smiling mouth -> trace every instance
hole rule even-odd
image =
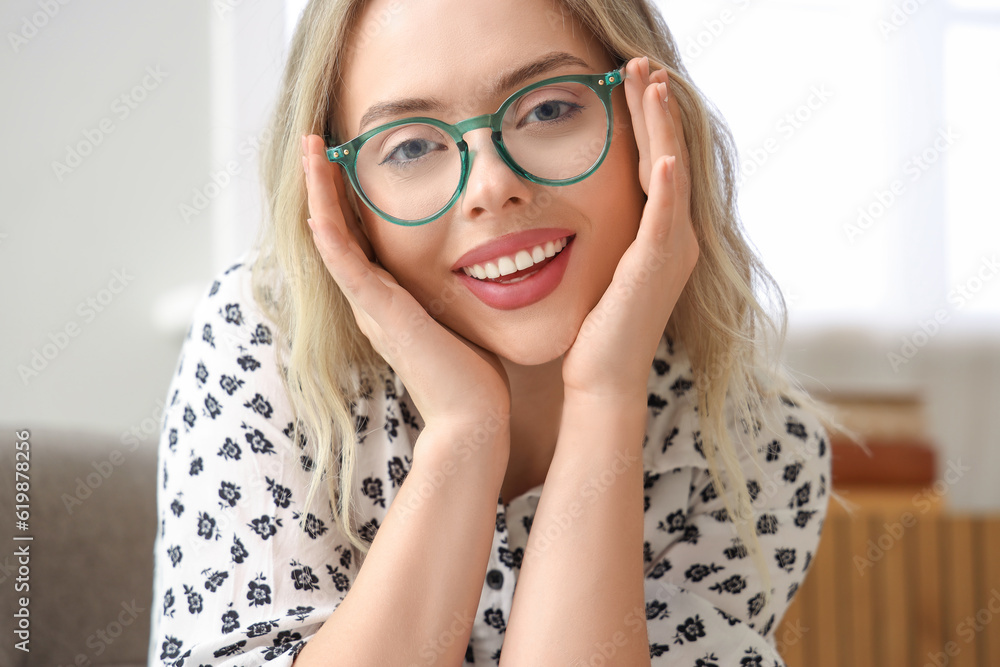
[[[574,237],[568,236],[518,251],[516,254],[502,256],[481,264],[475,264],[461,269],[466,275],[472,278],[484,281],[504,283],[512,283],[521,281],[540,270],[555,257],[561,253]]]

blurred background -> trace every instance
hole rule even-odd
[[[740,206],[747,232],[783,290],[790,313],[785,358],[805,387],[836,406],[843,420],[862,435],[870,451],[834,439],[834,486],[845,503],[831,502],[830,529],[804,588],[778,635],[790,664],[1000,664],[1000,533],[1000,207],[995,203],[1000,177],[1000,0],[659,0],[692,78],[730,124],[742,159]],[[128,553],[39,555],[38,585],[127,557],[137,572],[150,565],[156,446],[166,393],[194,305],[214,276],[248,248],[262,217],[257,163],[292,31],[304,0],[178,0],[167,2],[8,0],[1,6],[0,131],[5,158],[0,165],[0,274],[5,324],[0,332],[0,440],[13,470],[15,431],[29,430],[35,471],[32,511],[39,531],[49,530],[53,552],[72,535],[78,544],[131,544]],[[124,660],[146,640],[148,608],[126,628],[115,605],[149,594],[141,575],[123,584],[120,572],[102,584],[102,602],[76,609],[38,602],[39,614],[64,627],[49,644],[55,660]],[[104,535],[108,516],[137,512],[133,532]],[[0,584],[7,598],[13,570],[0,552]],[[121,639],[87,641],[116,622]],[[11,523],[5,494],[2,529]],[[0,490],[14,477],[4,469]]]

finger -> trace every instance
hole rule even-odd
[[[648,283],[656,299],[658,313],[657,326],[652,329],[661,333],[689,279],[698,255],[698,244],[689,216],[678,212],[676,204],[678,197],[675,180],[680,162],[676,156],[663,156],[654,163],[651,175],[650,194],[643,212],[643,220],[640,226],[639,236],[644,238],[647,251],[643,260],[643,271],[650,276]],[[655,334],[648,343],[655,346],[660,335]]]
[[[638,236],[646,236],[647,240],[646,247],[650,248],[656,258],[663,259],[664,242],[669,236],[675,220],[675,205],[676,194],[674,184],[674,176],[677,162],[675,156],[665,155],[658,158],[651,169],[650,192],[644,208]]]
[[[307,222],[312,230],[314,243],[328,272],[352,305],[367,309],[373,301],[370,295],[373,291],[377,292],[381,283],[365,258],[359,256],[355,247],[338,226],[325,222],[323,217],[310,218]]]
[[[354,215],[344,196],[345,190],[340,173],[341,167],[329,161],[326,155],[324,142],[317,135],[307,135],[304,143],[305,157],[309,166],[306,177],[310,215],[314,220],[322,216],[329,216],[346,233],[351,233],[351,220]]]
[[[647,176],[650,157],[648,135],[643,110],[643,95],[646,88],[649,84],[648,58],[636,59],[629,62],[626,68],[625,91],[631,118],[631,123],[639,155],[640,182],[644,191],[648,192],[648,180]]]
[[[339,168],[313,150],[315,143],[311,135],[307,157],[309,168],[306,177],[309,209],[317,248],[328,270],[341,289],[350,300],[367,310],[382,297],[387,297],[388,288],[376,274],[366,256],[348,230],[333,182],[331,171]]]
[[[651,159],[656,160],[665,155],[673,156],[678,159],[673,179],[674,187],[686,193],[686,172],[679,168],[683,165],[681,159],[681,148],[676,131],[676,126],[670,104],[664,102],[664,97],[668,95],[668,85],[664,83],[655,83],[647,89],[644,99],[645,116],[649,138]]]
[[[308,135],[305,139],[303,147],[306,167],[307,200],[310,216],[314,220],[323,219],[339,226],[343,232],[348,232],[345,216],[334,177],[334,170],[341,168],[329,162],[321,150],[322,140],[315,135]]]
[[[684,133],[682,118],[679,104],[676,96],[671,89],[672,84],[669,72],[665,69],[658,69],[649,77],[653,83],[664,83],[667,87],[667,96],[668,102],[666,110],[670,117],[674,137],[679,148],[677,170],[678,176],[685,177],[689,173],[690,157]]]
[[[348,228],[369,260],[375,260],[375,255],[371,243],[353,206],[349,197],[353,195],[353,191],[349,192],[345,183],[343,170],[338,167],[333,170],[333,177],[339,201],[343,203],[342,209]]]

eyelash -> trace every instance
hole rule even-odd
[[[563,100],[553,99],[540,102],[531,108],[525,116],[527,118],[540,107],[547,104],[558,104],[565,107],[570,107],[567,113],[560,115],[557,119],[549,121],[537,121],[547,124],[558,124],[569,120],[575,112],[579,112],[583,109],[582,105],[577,104]],[[517,126],[519,129],[523,124],[523,120]]]
[[[518,130],[524,126],[524,120],[542,106],[549,104],[558,104],[562,108],[568,108],[568,112],[561,114],[557,119],[546,121],[536,121],[549,125],[559,124],[567,121],[578,113],[583,110],[583,105],[557,99],[540,101],[532,107],[517,124]],[[392,155],[410,142],[419,140],[409,139],[400,142],[392,147],[378,166],[385,166],[390,163],[397,168],[407,168],[416,164],[429,153],[426,153],[415,159],[402,161],[392,159]]]

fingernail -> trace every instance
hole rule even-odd
[[[313,221],[311,218],[307,218],[307,223],[311,230],[315,233],[315,229]]]
[[[663,102],[664,106],[666,106],[668,99],[668,91],[666,83],[659,83],[658,86],[658,91],[660,95]]]
[[[308,159],[307,157],[303,155],[301,159],[302,159],[302,163],[305,174],[308,175],[309,173],[309,166]]]
[[[302,152],[304,156],[307,152],[308,146],[308,140],[307,135],[302,135],[301,140]]]

